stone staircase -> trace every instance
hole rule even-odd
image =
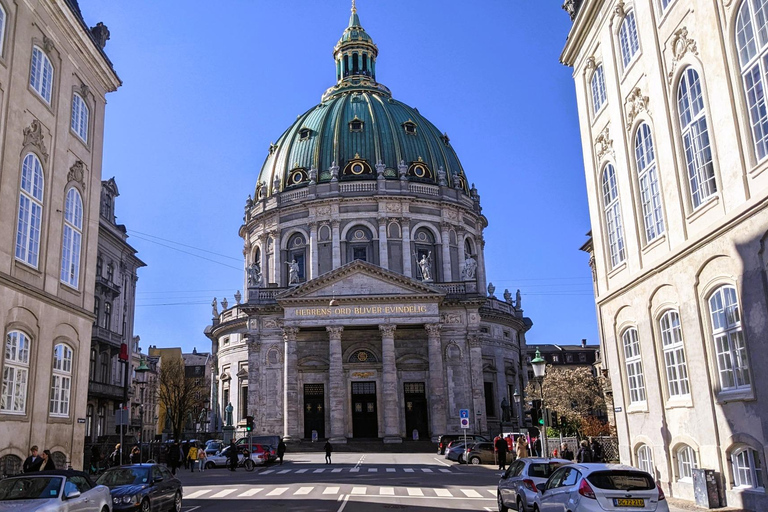
[[[382,439],[348,439],[346,443],[333,443],[333,452],[340,452],[363,453],[437,453],[437,444],[429,440],[421,440],[417,441],[409,440],[405,440],[401,443],[384,443]],[[297,442],[287,443],[289,451],[300,452],[324,452],[325,439],[314,442],[302,439]]]

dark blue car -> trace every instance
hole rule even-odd
[[[182,484],[166,467],[156,464],[136,464],[115,467],[106,471],[98,478],[97,483],[109,487],[112,499],[113,511],[134,511],[147,512],[172,510],[176,512],[181,512],[182,504]]]

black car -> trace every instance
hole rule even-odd
[[[440,435],[438,438],[438,454],[443,455],[445,454],[446,447],[454,440],[464,440],[464,434],[448,434],[444,435]],[[466,439],[468,444],[471,445],[475,442],[485,442],[490,441],[483,436],[474,434],[466,434]]]
[[[180,512],[182,505],[182,484],[166,467],[158,464],[136,464],[115,467],[106,471],[98,478],[97,483],[109,487],[112,499],[113,511],[138,510],[144,512],[172,510],[176,512]]]

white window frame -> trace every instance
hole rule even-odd
[[[72,101],[71,126],[72,131],[84,142],[88,142],[89,110],[88,106],[83,98],[78,93],[74,93]]]
[[[622,59],[623,69],[626,70],[639,53],[639,40],[634,10],[628,10],[626,13],[619,30],[619,42]]]
[[[641,444],[638,448],[636,454],[638,466],[637,466],[639,470],[645,471],[655,478],[655,470],[653,460],[653,456],[651,448],[646,444]]]
[[[654,145],[650,127],[645,121],[638,127],[635,138],[635,160],[637,168],[643,216],[646,238],[646,242],[651,242],[665,232],[665,228],[662,207]]]
[[[0,56],[2,56],[4,48],[4,40],[6,31],[7,19],[7,13],[1,3],[0,6]]]
[[[687,482],[692,482],[692,470],[698,468],[696,453],[692,447],[688,445],[681,445],[676,451],[678,477],[678,481]]]
[[[666,11],[666,9],[676,0],[660,0],[662,12]]]
[[[618,188],[616,178],[615,170],[612,164],[608,163],[603,170],[601,182],[602,187],[606,227],[608,247],[611,263],[611,268],[615,268],[625,260],[626,256],[619,200]]]
[[[601,63],[596,68],[592,75],[590,82],[593,106],[593,114],[596,115],[606,103],[606,93],[603,67]]]
[[[2,392],[0,399],[0,412],[15,414],[25,414],[29,379],[31,340],[26,334],[20,331],[15,330],[10,332],[6,335],[5,352],[2,379],[3,377]]]
[[[83,212],[83,205],[80,193],[75,187],[71,187],[67,192],[65,201],[64,226],[62,240],[62,250],[60,280],[64,283],[76,289],[79,287],[80,260],[81,256]]]
[[[761,489],[765,486],[763,478],[763,474],[761,462],[758,452],[750,447],[742,447],[731,454],[734,482],[734,487]]]
[[[670,309],[663,313],[659,320],[659,327],[661,335],[663,354],[666,372],[668,394],[670,398],[690,396],[690,389],[682,331],[679,314],[676,310]]]
[[[42,49],[35,45],[33,47],[30,74],[30,79],[29,84],[46,103],[51,104],[52,93],[54,77],[54,70],[51,62],[48,56]]]
[[[719,380],[721,391],[741,390],[750,389],[752,380],[750,373],[737,293],[736,288],[730,285],[725,285],[716,289],[710,296],[708,301],[711,320],[713,346],[715,351]]]
[[[699,73],[693,67],[688,67],[683,71],[678,87],[677,102],[683,148],[685,155],[692,206],[695,210],[717,194],[717,189],[711,143],[708,127],[707,115]]]
[[[644,381],[643,367],[640,352],[638,333],[636,327],[631,327],[624,330],[622,336],[622,340],[627,376],[630,404],[642,403],[646,403],[646,393]]]
[[[51,416],[64,417],[68,417],[70,410],[70,398],[72,375],[73,351],[67,344],[60,343],[55,345],[53,353],[53,364],[51,384],[51,393],[49,403],[49,412]]]
[[[38,264],[41,234],[41,227],[43,211],[44,177],[39,158],[34,153],[29,153],[24,158],[22,168],[19,200],[17,234],[15,252],[15,258],[37,269]]]
[[[766,101],[765,90],[766,82],[765,77],[768,70],[768,18],[763,26],[759,26],[759,18],[755,17],[751,0],[744,0],[736,17],[735,44],[737,50],[742,78],[742,84],[749,113],[750,128],[756,159],[760,161],[768,157],[768,106]],[[754,27],[758,28],[756,35]]]

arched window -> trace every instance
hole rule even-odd
[[[752,133],[757,159],[761,161],[768,153],[768,110],[766,106],[765,89],[765,77],[768,70],[768,63],[764,62],[768,54],[768,18],[765,11],[765,2],[757,2],[743,1],[737,16],[736,37],[736,43],[743,80],[743,86],[749,109]],[[753,3],[759,8],[757,14],[753,9]]]
[[[602,186],[607,234],[612,267],[615,267],[625,260],[625,251],[618,192],[614,168],[611,164],[608,164],[603,171],[602,180]]]
[[[647,444],[643,444],[638,447],[637,452],[637,460],[639,469],[646,472],[655,477],[655,473],[653,461],[652,450]]]
[[[54,74],[52,65],[47,55],[38,47],[34,45],[32,55],[32,60],[30,76],[30,85],[47,103],[51,104],[51,96]]]
[[[298,269],[298,278],[299,282],[305,281],[306,273],[305,269],[306,257],[306,242],[305,237],[301,234],[295,234],[289,239],[287,249],[288,249],[287,264],[295,261]],[[290,271],[286,275],[287,283],[290,279]],[[291,265],[287,265],[283,268],[290,268]]]
[[[623,66],[625,70],[639,50],[639,42],[635,18],[634,11],[630,10],[626,14],[619,31],[619,39]]]
[[[716,353],[720,385],[722,390],[729,390],[741,388],[749,388],[751,381],[748,364],[746,347],[743,335],[739,306],[735,287],[730,286],[724,286],[717,289],[709,298],[709,306],[712,324],[712,334]]]
[[[37,268],[39,253],[43,200],[44,178],[41,164],[36,155],[31,153],[26,155],[23,161],[21,179],[18,215],[18,221],[15,254],[16,259],[20,260],[32,266]]]
[[[347,245],[347,261],[361,260],[370,262],[374,262],[373,245],[373,236],[370,230],[364,226],[355,226],[348,230],[346,237]]]
[[[64,227],[62,243],[62,250],[61,273],[60,277],[61,281],[75,288],[78,288],[79,282],[79,271],[81,251],[82,233],[83,207],[80,194],[76,188],[72,187],[68,191],[66,196],[64,218]]]
[[[53,416],[68,416],[69,412],[72,366],[72,349],[65,344],[60,344],[55,345],[53,353],[53,371],[51,383],[51,389],[49,409],[49,413]]]
[[[30,340],[25,334],[19,331],[10,331],[6,336],[5,356],[3,370],[3,376],[2,397],[0,397],[0,410],[15,413],[24,413],[27,395],[28,377],[30,361]]]
[[[759,488],[763,488],[765,484],[764,485],[761,461],[758,452],[748,447],[744,447],[732,453],[731,460],[733,465],[734,483],[734,487]]]
[[[591,89],[593,105],[593,113],[596,114],[602,107],[606,100],[606,92],[605,87],[604,74],[602,65],[598,65],[592,76],[591,83]]]
[[[660,327],[666,371],[668,391],[670,397],[682,396],[690,393],[685,354],[682,333],[678,311],[670,310],[663,314],[660,320]]]
[[[436,279],[435,269],[436,269],[435,261],[437,253],[435,249],[435,238],[432,232],[425,228],[419,228],[413,236],[415,247],[416,268],[414,269],[415,275],[422,279],[435,281]],[[422,267],[425,269],[428,275],[424,277]],[[418,264],[422,261],[426,262],[424,265]]]
[[[676,454],[677,457],[678,481],[692,481],[692,470],[697,468],[696,452],[688,445],[683,445],[677,449]]]
[[[642,123],[638,129],[635,140],[635,154],[641,198],[646,239],[648,243],[664,232],[665,228],[663,218],[654,147],[650,128],[647,123]]]
[[[4,39],[5,35],[6,21],[7,17],[4,8],[0,4],[0,55],[2,55],[4,47]]]
[[[623,332],[622,338],[630,399],[630,403],[646,402],[643,368],[640,354],[638,334],[636,328],[629,328]]]
[[[72,104],[71,123],[71,129],[85,142],[87,142],[88,136],[89,109],[84,100],[79,94],[75,93],[73,96]]]
[[[699,76],[693,68],[687,68],[684,72],[680,81],[677,97],[680,124],[687,165],[690,189],[693,207],[697,208],[717,192],[708,127],[707,118]]]
[[[0,458],[0,476],[11,476],[22,473],[22,460],[17,456],[12,454],[8,454]]]

